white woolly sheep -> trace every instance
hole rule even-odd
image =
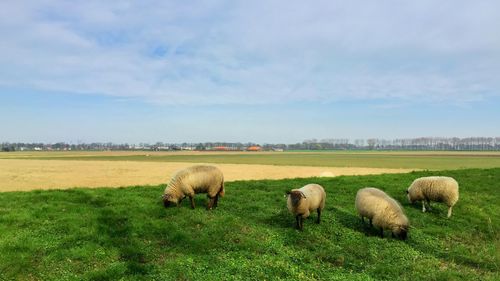
[[[356,195],[355,204],[357,211],[361,217],[361,219],[364,223],[364,217],[368,218],[372,227],[374,225],[380,228],[380,233],[381,237],[384,237],[384,228],[392,231],[392,237],[398,236],[401,239],[405,240],[409,229],[409,222],[407,217],[406,217],[400,204],[384,192],[379,189],[371,187],[367,187],[359,190]]]
[[[427,204],[427,209],[431,211],[430,201],[441,202],[445,203],[448,207],[448,212],[447,217],[449,218],[452,213],[452,207],[455,205],[459,198],[459,186],[456,180],[450,177],[436,176],[429,177],[422,177],[415,180],[413,182],[407,190],[407,196],[410,203],[417,201],[422,201],[422,212],[426,212],[426,202]]]
[[[293,189],[286,193],[288,210],[296,217],[296,225],[297,229],[302,230],[303,228],[303,220],[309,216],[311,211],[316,210],[318,215],[316,221],[319,225],[320,221],[321,213],[325,205],[326,194],[322,186],[317,184],[309,184],[299,189]]]
[[[172,202],[178,206],[186,196],[190,198],[191,208],[195,208],[194,198],[195,194],[202,193],[206,193],[209,200],[207,206],[207,210],[217,207],[218,201],[218,197],[224,195],[224,181],[223,174],[217,167],[204,165],[195,165],[179,171],[174,175],[166,188],[162,197],[164,205],[167,208]]]

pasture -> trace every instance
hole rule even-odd
[[[79,189],[0,193],[0,280],[387,280],[499,280],[500,260],[499,248],[500,198],[498,187],[500,180],[500,168],[444,171],[424,171],[401,174],[274,180],[245,181],[227,182],[226,196],[221,199],[216,210],[208,212],[203,208],[207,198],[201,195],[196,196],[197,209],[191,210],[186,201],[182,206],[165,209],[159,200],[165,185],[119,188]],[[380,187],[402,203],[413,227],[407,241],[377,237],[378,231],[362,224],[354,209],[354,199],[357,189],[366,186]],[[455,177],[460,184],[461,197],[450,220],[446,218],[446,207],[435,203],[430,213],[421,214],[420,205],[409,205],[405,199],[404,189],[417,177],[437,174]],[[303,233],[294,229],[295,220],[286,210],[284,194],[286,190],[299,187],[312,181],[324,186],[328,194],[321,225],[314,224],[315,214],[305,221]]]

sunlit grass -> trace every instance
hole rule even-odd
[[[159,200],[164,186],[43,191],[0,193],[0,280],[186,280],[371,280],[382,279],[405,280],[499,280],[499,248],[500,198],[498,187],[500,180],[500,169],[479,170],[479,169],[440,172],[420,172],[390,175],[300,179],[273,181],[245,181],[226,183],[226,197],[219,201],[219,209],[209,212],[203,209],[206,199],[202,194],[196,197],[197,208],[192,211],[186,201],[182,206],[165,209]],[[354,209],[354,199],[357,189],[367,186],[380,187],[402,203],[413,227],[407,241],[378,237],[378,231],[362,224]],[[455,177],[460,184],[460,200],[455,207],[451,219],[446,219],[446,206],[434,203],[432,212],[423,214],[419,206],[406,203],[404,191],[415,177],[437,174]],[[302,186],[312,181],[324,186],[328,194],[321,225],[314,224],[315,215],[305,221],[303,233],[294,229],[295,219],[287,212],[283,195],[286,190]]]

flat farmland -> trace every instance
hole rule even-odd
[[[499,220],[497,188],[500,174],[500,165],[500,153],[460,152],[266,152],[259,153],[166,152],[20,152],[0,154],[0,191],[12,191],[0,193],[0,279],[16,280],[247,280],[250,275],[257,280],[499,280]],[[227,182],[226,193],[217,209],[210,212],[205,211],[206,196],[196,196],[197,209],[191,210],[186,203],[179,207],[164,209],[159,198],[171,175],[177,170],[195,163],[210,163],[222,168]],[[353,206],[356,190],[366,186],[379,187],[401,202],[411,222],[412,227],[407,241],[378,237],[378,230],[360,222]],[[408,204],[404,191],[415,178],[432,175],[453,176],[460,184],[460,199],[451,218],[445,219],[446,206],[435,203],[431,212],[422,214],[419,204]],[[305,231],[294,230],[294,218],[288,213],[283,195],[286,190],[302,186],[311,182],[323,185],[329,194],[321,225],[314,224],[314,215],[305,222]]]
[[[129,161],[109,161],[53,160],[49,161],[43,160],[0,159],[0,191],[23,191],[45,189],[56,189],[78,187],[94,188],[99,187],[115,187],[141,185],[156,185],[168,182],[171,177],[177,170],[185,168],[194,164],[187,162],[151,162]],[[348,167],[317,167],[295,166],[282,166],[246,164],[216,164],[223,172],[226,181],[245,180],[321,177],[329,177],[343,175],[360,175],[390,173],[402,173],[412,171],[408,169],[395,169]]]
[[[56,151],[52,152],[26,152],[0,153],[0,191],[24,191],[38,189],[54,189],[78,187],[114,187],[138,185],[155,185],[166,183],[175,171],[191,165],[203,163],[216,165],[223,170],[227,181],[318,177],[327,176],[381,174],[388,173],[403,173],[418,170],[449,170],[471,168],[491,168],[500,167],[500,152],[373,152],[369,151],[353,152],[332,151],[322,152],[210,152],[180,151],[176,152],[112,151],[95,152],[89,151]]]
[[[432,170],[478,168],[489,168],[500,167],[500,152],[440,152],[404,151],[398,152],[358,151],[294,152],[162,152],[142,152],[113,151],[109,152],[76,152],[4,153],[0,154],[0,159],[28,159],[51,160],[123,161],[170,162],[211,163],[276,165],[295,166],[334,167],[356,167],[410,169],[425,169]]]

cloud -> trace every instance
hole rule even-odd
[[[373,3],[362,1],[320,1],[313,4],[301,1],[265,1],[261,2],[215,1],[197,1],[193,3],[157,1],[122,3],[95,1],[12,1],[3,3],[0,12],[0,88],[26,88],[36,91],[51,91],[78,94],[93,94],[139,100],[159,104],[260,104],[308,101],[325,102],[340,100],[379,99],[427,102],[467,102],[499,95],[500,82],[493,76],[500,72],[500,37],[496,34],[500,23],[500,5],[494,1],[475,3],[464,1],[422,1],[414,2],[384,1]]]

